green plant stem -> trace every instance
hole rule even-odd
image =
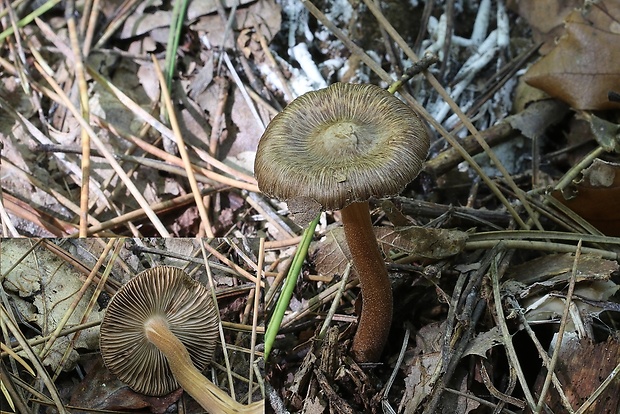
[[[17,22],[17,27],[20,28],[24,27],[30,23],[36,18],[42,15],[57,5],[62,0],[50,0],[43,4],[35,10]],[[12,25],[11,27],[7,28],[4,32],[0,33],[0,44],[9,36],[11,36],[14,32]]]
[[[575,251],[575,246],[567,244],[546,242],[526,240],[501,240],[506,249],[517,249],[542,251],[554,253],[571,253]],[[467,241],[465,245],[465,250],[491,249],[501,241],[499,240],[488,240],[486,241]],[[592,248],[584,247],[581,249],[583,254],[592,254],[597,255],[604,259],[617,260],[619,256],[616,252]]]
[[[172,81],[175,74],[177,50],[180,42],[181,34],[188,4],[188,0],[175,0],[174,4],[171,24],[166,52],[165,65],[165,77],[168,90],[172,95]],[[166,106],[162,104],[162,111],[164,111],[164,119],[168,122],[168,115],[166,111]]]
[[[583,242],[620,245],[620,237],[575,233],[571,232],[553,231],[514,230],[503,230],[499,231],[492,231],[475,233],[469,236],[469,241],[490,241],[521,240],[526,239],[545,240],[549,239],[556,240],[566,240],[578,242],[579,240],[583,240]]]
[[[308,249],[320,217],[320,213],[309,225],[304,231],[302,240],[299,245],[290,268],[281,294],[278,300],[270,321],[265,332],[265,360],[267,360],[284,316],[285,311],[288,307],[290,300],[304,261],[307,255]]]

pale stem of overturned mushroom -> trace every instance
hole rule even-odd
[[[354,338],[352,350],[357,361],[362,362],[378,361],[388,338],[391,324],[393,307],[391,286],[386,267],[374,234],[370,215],[368,202],[355,202],[340,210],[345,234],[353,262],[359,278],[362,298],[362,308],[357,331]]]
[[[145,324],[145,334],[148,340],[163,353],[175,378],[181,387],[199,403],[204,409],[213,414],[226,413],[237,413],[260,414],[264,413],[264,400],[245,405],[239,403],[206,378],[194,365],[191,360],[190,355],[183,343],[171,332],[165,318],[158,316],[152,316]]]

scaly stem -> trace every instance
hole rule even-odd
[[[236,401],[209,380],[195,367],[185,346],[169,329],[165,318],[158,316],[149,319],[145,324],[145,332],[148,340],[152,343],[165,355],[173,375],[182,388],[198,402],[210,414],[229,413],[263,414],[264,410],[264,399],[247,405],[243,405]]]
[[[357,331],[354,338],[352,350],[355,358],[358,362],[374,362],[378,361],[388,338],[392,319],[393,302],[391,286],[386,267],[375,237],[370,216],[368,202],[353,203],[341,210],[342,220],[346,238],[355,268],[359,277],[362,299],[362,309]]]

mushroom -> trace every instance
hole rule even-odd
[[[362,309],[352,348],[354,357],[361,362],[374,362],[379,359],[388,337],[392,318],[392,291],[386,268],[373,231],[368,200],[372,197],[382,197],[397,194],[418,175],[429,149],[429,140],[425,128],[414,111],[392,94],[377,86],[336,83],[324,89],[306,93],[293,101],[271,121],[261,138],[258,146],[254,169],[259,188],[267,195],[287,201],[310,200],[326,210],[340,209],[345,235],[361,287]]]
[[[148,395],[159,396],[167,394],[181,387],[197,401],[208,413],[263,413],[263,400],[246,406],[237,402],[200,373],[212,359],[218,337],[219,316],[208,289],[198,282],[192,279],[182,269],[166,266],[158,266],[142,272],[119,289],[110,302],[100,328],[100,349],[105,364],[111,372],[137,392]]]

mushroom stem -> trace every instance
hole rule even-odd
[[[358,362],[374,362],[378,361],[388,338],[392,319],[392,292],[387,270],[373,231],[368,202],[355,202],[342,209],[341,214],[345,235],[355,268],[359,277],[362,299],[362,309],[356,334],[354,338],[352,350],[354,356]]]
[[[264,400],[259,401],[246,405],[241,404],[233,399],[226,393],[206,378],[193,364],[189,353],[181,341],[169,330],[167,320],[159,315],[149,319],[145,324],[145,332],[147,339],[163,353],[175,378],[182,388],[198,402],[208,413],[235,413],[262,414],[264,410]]]

